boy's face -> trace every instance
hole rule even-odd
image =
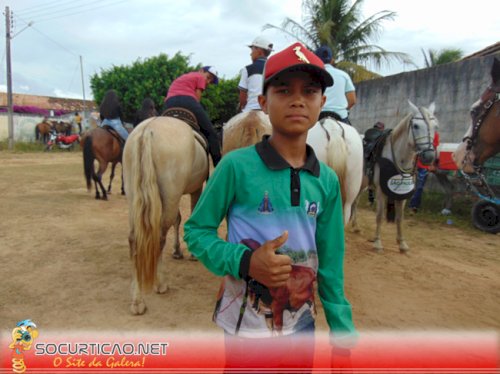
[[[317,121],[322,107],[326,99],[323,94],[321,85],[317,78],[314,74],[307,72],[296,72],[286,72],[280,75],[274,80],[270,82],[265,95],[259,96],[259,102],[264,112],[269,115],[273,130],[288,135],[302,135],[312,128]]]

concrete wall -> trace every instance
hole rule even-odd
[[[482,93],[491,82],[490,71],[495,55],[485,57],[474,58],[454,63],[399,74],[378,79],[360,82],[356,86],[356,91],[358,102],[353,108],[350,115],[351,121],[361,134],[378,120],[385,123],[387,128],[393,128],[410,110],[406,100],[410,99],[415,105],[428,107],[433,100],[436,105],[435,113],[439,123],[439,130],[442,142],[459,143],[470,123],[469,111],[472,104],[477,101]],[[495,56],[500,59],[500,52]]]

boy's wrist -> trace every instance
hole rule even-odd
[[[239,272],[240,277],[245,280],[249,277],[250,261],[252,255],[252,251],[250,250],[245,250],[242,256],[240,261]]]

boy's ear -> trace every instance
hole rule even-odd
[[[258,101],[261,107],[261,108],[265,114],[268,114],[267,107],[267,97],[264,95],[259,95],[258,97]]]
[[[326,101],[326,95],[323,94],[321,102],[321,107],[322,109]]]

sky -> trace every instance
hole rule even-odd
[[[262,30],[265,24],[280,25],[286,16],[300,23],[302,19],[302,0],[24,0],[1,0],[2,18],[0,29],[3,40],[0,45],[0,91],[6,92],[6,6],[13,12],[13,27],[11,37],[11,57],[13,93],[75,98],[92,99],[90,77],[114,66],[130,65],[139,59],[143,60],[164,53],[172,57],[177,51],[190,56],[191,65],[214,65],[222,78],[233,78],[239,74],[240,69],[251,62],[249,44],[259,34],[273,42],[276,52],[295,42],[293,38],[275,30]],[[467,55],[500,41],[499,5],[497,0],[476,0],[472,3],[443,0],[364,0],[363,7],[363,19],[387,9],[396,13],[396,18],[382,23],[383,31],[372,42],[388,51],[403,52],[410,55],[417,67],[393,63],[380,69],[367,67],[385,76],[425,67],[422,49],[459,48]]]

